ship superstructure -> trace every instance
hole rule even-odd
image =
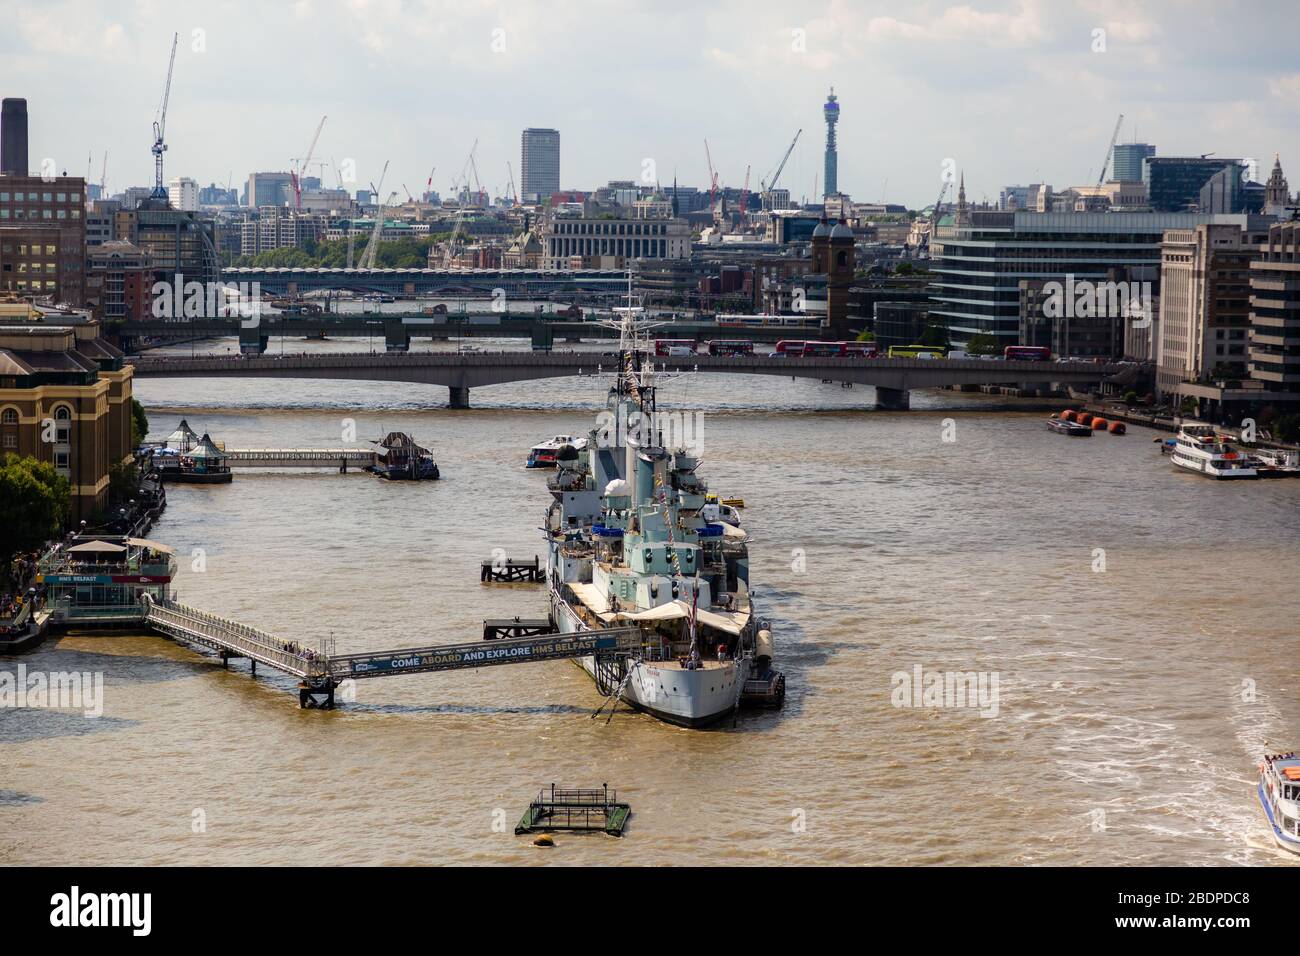
[[[748,534],[739,527],[703,518],[707,487],[696,471],[702,460],[685,448],[665,448],[657,417],[653,368],[643,357],[641,309],[630,306],[615,310],[620,334],[620,371],[599,422],[582,447],[566,446],[557,451],[557,472],[548,483],[554,499],[546,516],[551,617],[561,633],[636,625],[642,633],[641,655],[607,660],[591,657],[578,659],[603,693],[677,725],[702,726],[729,714],[744,701],[779,706],[784,696],[784,678],[772,668],[771,626],[757,618],[749,592]]]

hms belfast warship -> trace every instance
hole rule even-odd
[[[609,393],[602,426],[590,432],[584,447],[564,446],[557,450],[557,473],[547,482],[554,499],[547,512],[545,527],[551,619],[560,634],[636,626],[641,634],[640,651],[618,656],[578,658],[602,694],[678,726],[699,727],[715,722],[744,705],[780,707],[784,699],[784,676],[772,669],[773,641],[769,624],[757,618],[748,587],[748,535],[742,529],[702,518],[707,486],[695,472],[702,460],[683,448],[665,448],[657,419],[653,365],[643,357],[641,308],[616,308],[620,333],[619,374]]]

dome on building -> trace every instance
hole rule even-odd
[[[812,238],[820,238],[830,236],[830,230],[826,221],[822,220],[815,228],[812,234]]]
[[[854,235],[851,228],[842,221],[834,226],[829,233],[830,238],[835,239],[844,238],[853,239]]]

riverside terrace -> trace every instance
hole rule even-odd
[[[578,352],[501,351],[481,353],[352,353],[205,357],[143,356],[132,360],[136,377],[227,377],[392,381],[444,385],[450,389],[450,408],[468,408],[470,388],[538,379],[613,372],[618,362],[613,356]],[[1097,383],[1125,370],[1126,366],[1106,366],[1089,363],[985,360],[923,360],[902,358],[715,356],[657,357],[656,368],[672,371],[790,376],[874,386],[877,391],[877,408],[907,410],[909,390],[969,384],[1023,383],[1028,384],[1066,383],[1077,384]]]

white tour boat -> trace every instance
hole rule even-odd
[[[566,445],[571,445],[581,450],[586,444],[586,437],[566,435],[558,435],[530,449],[526,464],[526,468],[556,468],[556,456],[559,449]]]
[[[1259,765],[1260,775],[1258,795],[1274,839],[1278,846],[1293,853],[1300,854],[1300,759],[1291,754],[1265,756]]]
[[[1217,435],[1213,425],[1195,422],[1184,422],[1169,452],[1175,465],[1216,479],[1239,478],[1257,478],[1259,474],[1247,455],[1235,449]]]

